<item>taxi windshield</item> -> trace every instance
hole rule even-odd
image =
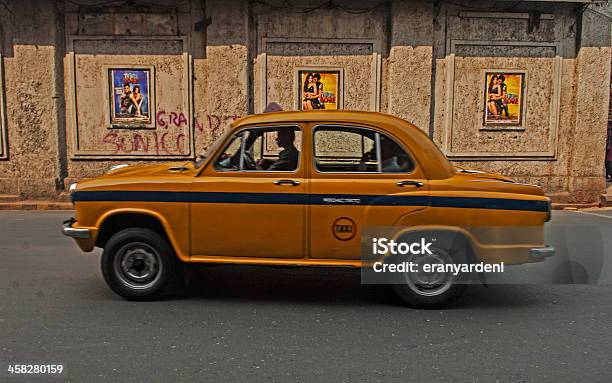
[[[198,155],[195,160],[195,167],[199,167],[204,161],[217,151],[218,147],[222,144],[230,133],[231,129],[228,129],[220,136],[210,145],[202,150]]]

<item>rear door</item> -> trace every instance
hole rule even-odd
[[[312,124],[312,165],[310,185],[310,257],[314,259],[327,259],[358,260],[360,256],[361,236],[371,228],[383,226],[391,226],[401,217],[426,208],[429,202],[427,181],[408,148],[397,139],[374,127],[344,124]]]

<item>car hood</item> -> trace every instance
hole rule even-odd
[[[469,169],[460,167],[456,167],[457,172],[461,175],[467,177],[475,179],[494,180],[511,183],[517,183],[513,179],[496,173],[487,172],[473,169]]]
[[[142,176],[163,175],[171,173],[176,173],[193,170],[194,166],[192,162],[186,162],[174,162],[145,165],[130,165],[124,164],[113,167],[107,172],[105,176],[110,177],[129,177]]]
[[[457,167],[455,176],[466,189],[470,190],[476,188],[481,191],[485,191],[505,193],[513,193],[537,196],[545,196],[543,190],[537,185],[522,183],[505,176],[495,173]]]

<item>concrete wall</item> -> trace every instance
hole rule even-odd
[[[24,1],[20,7],[11,6],[9,10],[0,6],[0,18],[2,22],[2,71],[3,109],[5,116],[3,136],[6,140],[6,148],[0,161],[0,193],[19,194],[25,197],[48,196],[55,195],[62,187],[62,167],[60,159],[65,143],[63,112],[63,94],[58,77],[62,77],[61,64],[63,49],[61,28],[55,22],[59,16],[55,4]]]
[[[436,94],[445,99],[444,104],[436,108],[436,140],[460,166],[483,168],[503,173],[526,182],[539,184],[558,202],[579,202],[596,201],[605,188],[602,165],[605,139],[603,116],[606,112],[607,75],[610,69],[610,55],[609,22],[588,12],[578,16],[572,8],[564,7],[541,9],[544,15],[537,30],[528,33],[528,19],[515,19],[508,17],[494,22],[480,14],[449,7],[446,16],[446,55],[439,63],[439,71],[446,75],[438,77]],[[483,129],[480,119],[483,113],[477,88],[471,85],[483,78],[476,73],[487,68],[505,68],[525,71],[527,75],[526,98],[527,103],[524,130],[509,130]],[[449,92],[445,84],[452,81],[453,91]],[[461,106],[453,99],[462,94]]]
[[[576,56],[576,67],[575,78],[576,82],[575,127],[571,134],[572,139],[568,151],[570,155],[570,168],[567,186],[563,192],[572,200],[593,200],[598,194],[593,192],[605,189],[605,173],[601,165],[605,155],[605,137],[607,130],[607,122],[609,99],[610,62],[612,55],[612,50],[610,46],[610,28],[609,19],[593,12],[585,12],[579,24],[579,49]]]
[[[136,163],[192,158],[212,143],[232,120],[250,113],[261,112],[269,102],[278,102],[284,109],[295,109],[301,100],[296,88],[299,67],[342,68],[344,109],[379,110],[405,118],[427,132],[457,165],[501,172],[527,182],[540,184],[559,202],[595,202],[604,189],[603,159],[606,131],[611,49],[609,19],[592,11],[581,12],[577,4],[523,2],[508,9],[507,3],[474,1],[471,8],[431,1],[335,1],[336,7],[310,10],[288,8],[283,1],[252,2],[236,0],[175,2],[170,0],[157,2],[155,7],[121,5],[99,8],[85,5],[96,1],[62,1],[25,0],[0,7],[0,36],[2,44],[4,124],[0,144],[0,194],[17,194],[26,198],[57,196],[72,181],[101,174],[111,165],[125,162]],[[110,122],[109,67],[149,68],[153,74],[151,101],[152,121],[142,126],[119,127]],[[483,125],[484,71],[517,71],[525,74],[525,113],[522,125],[508,129]]]

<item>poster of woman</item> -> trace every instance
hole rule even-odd
[[[520,126],[522,122],[524,73],[492,72],[485,72],[485,113],[484,124],[489,125]]]
[[[149,106],[150,100],[150,69],[130,69],[114,68],[109,70],[109,78],[111,82],[111,124],[128,124],[133,123],[140,124],[147,124],[151,122]]]
[[[341,70],[321,70],[313,69],[311,70],[302,70],[298,71],[298,95],[300,95],[300,101],[298,105],[300,110],[339,109],[339,90],[341,75]]]

